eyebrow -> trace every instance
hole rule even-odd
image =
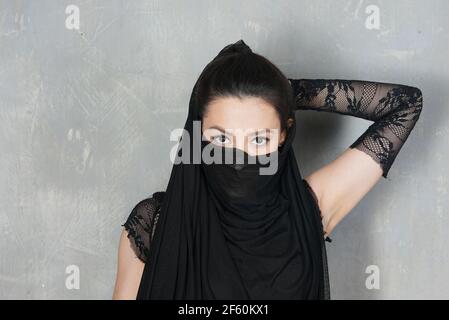
[[[267,128],[260,128],[262,129],[257,129],[249,133],[250,135],[256,133],[264,133],[264,131],[270,133],[271,135],[271,130],[273,129]],[[215,125],[208,128],[209,129],[216,129],[222,132],[222,133],[226,133],[230,131],[227,131],[223,128],[221,126]]]

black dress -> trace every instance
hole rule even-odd
[[[380,165],[383,171],[383,177],[386,178],[394,160],[414,127],[420,115],[422,108],[422,94],[419,88],[396,84],[363,81],[359,80],[321,79],[289,79],[295,93],[297,109],[331,112],[363,118],[374,122],[356,141],[349,146],[364,152]],[[141,201],[135,205],[123,226],[128,232],[128,237],[137,257],[145,263],[147,260],[151,239],[154,233],[160,213],[161,204],[164,199],[164,192],[160,191]],[[326,247],[323,243],[323,268],[325,280],[325,299],[330,299],[330,291],[326,252]],[[319,211],[318,199],[307,181],[303,179]],[[325,239],[330,242],[330,238]]]

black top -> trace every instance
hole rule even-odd
[[[148,256],[150,243],[156,227],[160,212],[161,204],[165,192],[155,192],[152,196],[140,201],[132,210],[126,221],[123,225],[128,232],[128,237],[131,243],[131,245],[137,257],[144,262],[146,262]]]
[[[153,195],[139,202],[132,210],[126,221],[122,226],[124,226],[128,233],[128,237],[131,243],[131,245],[136,255],[141,261],[146,262],[148,256],[150,243],[155,230],[160,213],[161,203],[163,200],[165,192],[160,191],[153,193]],[[304,178],[303,179],[314,200],[319,212],[320,212],[316,194]],[[327,236],[326,241],[331,242],[332,240]]]

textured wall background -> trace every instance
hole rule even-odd
[[[387,180],[382,179],[334,231],[328,250],[333,299],[449,298],[449,253],[447,249],[449,209],[449,142],[449,66],[447,59],[449,52],[449,1],[355,1],[168,1],[1,1],[0,5],[0,175],[0,298],[51,299],[110,299],[114,284],[120,226],[136,203],[154,192],[165,188],[171,171],[169,134],[172,129],[183,127],[193,83],[206,64],[224,45],[243,39],[255,51],[268,57],[290,78],[344,78],[402,83],[419,87],[424,94],[424,110],[418,123],[395,162]],[[303,176],[333,160],[369,126],[366,120],[302,110],[299,114],[299,136],[296,142],[297,154]],[[71,265],[79,266],[80,289],[66,288],[66,268]],[[79,8],[80,29],[68,29],[66,7],[72,4]],[[368,289],[364,282],[370,275],[364,272],[372,265],[377,266],[380,276],[379,289]],[[380,28],[368,28],[371,13],[365,11],[370,4],[379,7]]]

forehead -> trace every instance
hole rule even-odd
[[[214,100],[208,105],[207,112],[203,119],[204,128],[207,128],[216,125],[229,129],[246,129],[271,128],[276,129],[280,127],[280,121],[275,107],[270,104],[263,99],[256,97],[245,97],[241,99],[237,97],[221,97]]]

